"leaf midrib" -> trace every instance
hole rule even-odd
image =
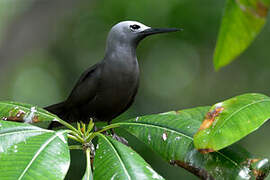
[[[37,158],[47,146],[49,144],[56,138],[59,136],[59,132],[58,135],[56,132],[55,135],[51,137],[51,138],[46,141],[45,142],[39,149],[35,154],[34,156],[28,164],[18,179],[19,180],[21,180],[23,178],[27,171]],[[63,134],[66,132],[64,131],[61,133]]]
[[[213,135],[213,136],[217,133],[217,129],[218,130],[224,126],[230,118],[234,117],[233,116],[241,111],[246,108],[255,104],[259,104],[258,103],[270,101],[270,100],[264,99],[262,100],[260,100],[246,105],[240,108],[232,113],[226,118],[225,119],[223,123],[217,128],[214,130]]]
[[[162,129],[166,131],[167,131],[178,134],[178,135],[183,136],[186,138],[191,139],[189,140],[193,140],[193,138],[189,136],[177,131],[173,129],[168,129],[168,127],[159,126],[155,124],[150,124],[144,123],[146,124],[142,123],[134,122],[135,123],[130,122],[128,123],[116,123],[118,124],[127,125],[131,125],[135,126],[133,125],[142,126],[146,126],[155,128]]]
[[[58,119],[60,118],[55,115],[52,115],[45,112],[42,112],[45,110],[38,108],[37,109],[37,113],[38,113],[44,116],[54,119],[54,118]],[[16,106],[21,107],[18,109],[22,108],[22,110],[26,110],[30,111],[30,109],[26,107],[24,107],[24,106],[20,104],[21,105],[17,104],[14,104],[6,102],[2,102],[4,101],[0,102],[0,104],[12,106]],[[15,101],[14,103],[16,103]]]
[[[107,142],[112,149],[115,153],[117,158],[118,158],[120,163],[123,168],[124,171],[128,178],[128,180],[131,180],[131,178],[122,160],[118,153],[118,152],[115,148],[114,146],[104,135],[100,134],[98,135],[101,136],[106,142],[107,140]]]
[[[48,131],[44,130],[25,130],[23,131],[17,131],[11,132],[0,134],[0,136],[6,136],[14,134],[17,134],[20,133],[18,134],[25,133],[40,132],[43,133],[41,132],[45,133],[54,132],[52,131],[46,130]]]
[[[193,141],[193,137],[190,137],[182,133],[178,132],[175,130],[171,129],[167,129],[168,127],[167,128],[160,126],[159,126],[155,124],[146,124],[135,122],[131,123],[133,122],[126,123],[122,122],[123,123],[118,123],[116,124],[130,125],[145,126],[152,126],[154,128],[164,129],[168,131],[175,132],[173,133],[179,134]],[[231,162],[236,166],[239,168],[240,168],[240,167],[237,162],[233,161],[233,160],[222,153],[218,151],[215,152],[219,154],[222,156],[227,159]]]

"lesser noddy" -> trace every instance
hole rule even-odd
[[[137,93],[139,82],[139,67],[136,55],[136,48],[141,40],[150,35],[162,33],[174,32],[182,29],[172,28],[151,28],[139,22],[133,21],[123,21],[113,26],[108,34],[106,48],[105,57],[99,62],[86,70],[81,76],[67,99],[60,103],[46,107],[45,109],[52,113],[57,115],[62,119],[68,122],[72,122],[81,121],[87,123],[92,117],[94,121],[106,121],[109,123],[116,117],[128,109],[132,104]],[[59,126],[53,122],[49,127]]]

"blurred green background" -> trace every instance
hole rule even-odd
[[[34,104],[43,107],[64,100],[83,71],[103,58],[106,38],[108,32],[113,25],[120,21],[127,20],[135,20],[154,27],[179,27],[184,28],[183,32],[155,36],[145,39],[137,49],[137,55],[139,60],[141,72],[140,88],[134,104],[121,118],[124,119],[135,116],[212,104],[246,92],[256,92],[270,95],[270,61],[269,57],[270,35],[270,27],[269,22],[264,28],[262,32],[244,54],[239,57],[237,61],[217,72],[213,68],[212,59],[225,0],[221,1],[211,0],[147,0],[127,1],[123,0],[9,0],[0,0],[0,100],[11,100]],[[148,148],[130,136],[129,140],[132,147],[138,152],[164,177],[169,180],[180,179],[190,180],[197,179],[194,175],[180,168],[170,166],[158,157]],[[265,141],[270,135],[270,126],[267,122],[262,128],[239,142],[243,146],[256,155],[270,157],[270,142]],[[72,155],[72,166],[66,179],[80,179],[83,173],[85,164],[84,155],[76,150]]]

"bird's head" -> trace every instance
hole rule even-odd
[[[133,46],[136,48],[139,42],[147,36],[162,33],[174,32],[182,29],[174,28],[155,28],[149,27],[139,22],[133,21],[123,21],[113,26],[109,33],[107,40],[107,45],[113,46],[117,46],[121,45],[126,46]]]

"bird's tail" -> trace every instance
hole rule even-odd
[[[66,113],[66,109],[65,102],[62,102],[57,104],[51,105],[50,106],[43,108],[45,109],[51,113],[52,113],[58,116],[59,118],[64,119]],[[61,126],[62,125],[57,122],[54,121],[50,124],[49,129],[53,129],[52,128]]]

